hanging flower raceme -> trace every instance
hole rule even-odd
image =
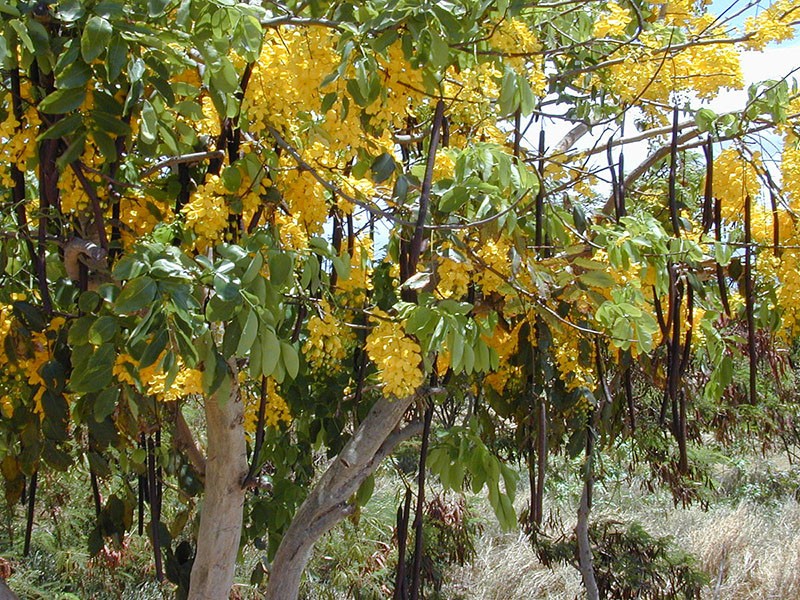
[[[331,308],[327,302],[321,302],[321,316],[315,315],[308,320],[308,338],[303,347],[303,351],[309,363],[316,369],[320,369],[329,373],[339,372],[342,368],[342,361],[346,356],[348,343],[353,338],[350,333],[336,318],[332,313]]]
[[[406,397],[414,393],[419,386],[423,383],[424,375],[420,367],[422,359],[420,346],[416,341],[406,335],[402,324],[393,320],[383,312],[375,311],[375,326],[367,337],[366,348],[369,358],[378,367],[378,376],[384,385],[384,392],[386,396]]]

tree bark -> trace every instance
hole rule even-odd
[[[19,600],[17,595],[9,588],[2,578],[0,578],[0,600]]]
[[[280,544],[271,567],[271,573],[265,596],[266,600],[297,600],[302,573],[309,559],[314,542],[352,511],[354,507],[348,502],[364,480],[400,442],[421,432],[422,422],[415,422],[403,429],[399,427],[402,417],[414,400],[414,396],[401,399],[379,399],[356,430],[341,452],[331,464],[298,510]]]
[[[576,533],[578,548],[579,568],[586,591],[587,595],[587,600],[599,600],[599,592],[594,573],[592,554],[589,535],[589,518],[590,510],[589,491],[590,483],[588,479],[585,481],[579,507]]]
[[[242,484],[248,470],[244,429],[244,411],[237,381],[236,364],[230,364],[232,383],[228,398],[220,398],[215,394],[205,402],[208,443],[206,465],[205,494],[201,511],[196,554],[191,574],[189,600],[222,600],[228,598],[232,587],[242,528],[245,491]]]

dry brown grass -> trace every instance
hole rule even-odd
[[[624,522],[639,521],[654,536],[672,536],[677,546],[693,554],[699,567],[709,575],[710,582],[703,592],[703,600],[800,600],[800,505],[794,498],[787,498],[782,503],[769,505],[746,502],[734,506],[722,504],[708,511],[695,507],[687,509],[676,508],[668,501],[629,497],[617,504],[609,497],[598,503],[594,516],[611,518]],[[446,592],[445,598],[472,600],[519,600],[536,599],[571,600],[584,597],[578,572],[570,566],[561,566],[551,570],[541,565],[524,536],[505,534],[489,528],[477,545],[478,555],[473,564],[456,572]]]
[[[446,597],[453,598],[492,600],[569,599],[582,597],[582,588],[578,572],[570,566],[561,566],[550,570],[540,564],[530,545],[524,537],[515,535],[499,535],[495,534],[484,537],[477,549],[479,554],[473,564],[462,569],[453,576],[457,583],[451,584]]]
[[[793,499],[772,510],[759,505],[744,503],[734,508],[718,509],[708,514],[703,527],[696,530],[687,539],[684,547],[696,555],[703,569],[713,577],[706,597],[717,599],[790,600],[800,598],[800,505]]]

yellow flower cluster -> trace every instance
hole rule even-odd
[[[388,50],[387,58],[379,57],[379,66],[382,72],[382,82],[385,88],[384,95],[381,99],[366,108],[365,112],[371,115],[371,124],[380,130],[384,128],[402,128],[411,108],[411,104],[418,103],[423,99],[425,86],[421,71],[413,69],[405,56],[400,42],[395,42]]]
[[[738,49],[732,44],[711,44],[690,46],[670,55],[666,61],[662,52],[655,52],[666,43],[661,37],[644,32],[639,39],[646,47],[626,46],[614,54],[613,58],[622,60],[591,76],[592,85],[603,86],[612,91],[626,104],[642,98],[668,104],[671,92],[690,91],[705,99],[714,98],[722,89],[740,89],[744,86]]]
[[[454,153],[447,149],[437,149],[434,159],[433,181],[445,178],[452,178],[454,173],[455,166]]]
[[[510,278],[511,274],[510,266],[511,262],[509,255],[510,249],[509,242],[504,238],[499,238],[496,240],[489,240],[481,246],[478,247],[477,254],[480,259],[485,265],[478,273],[477,277],[477,281],[483,290],[484,294],[496,291]]]
[[[10,396],[6,394],[0,397],[0,414],[3,418],[8,419],[12,418],[14,413],[14,405],[12,400]]]
[[[661,4],[662,8],[662,13],[666,22],[675,25],[686,25],[691,19],[695,12],[695,0],[669,0]]]
[[[500,52],[511,55],[506,61],[522,74],[526,74],[530,82],[534,94],[538,96],[544,95],[547,84],[547,79],[544,73],[543,61],[541,57],[534,55],[541,50],[542,46],[535,33],[528,25],[521,20],[514,18],[503,22],[494,31],[491,41],[492,45]]]
[[[287,404],[283,397],[279,394],[274,379],[270,377],[267,381],[267,390],[264,423],[266,427],[272,427],[277,428],[281,423],[290,424],[292,420],[291,413]],[[256,431],[258,420],[258,411],[260,403],[260,398],[258,394],[249,394],[243,394],[243,400],[245,404],[244,426],[247,433],[253,435]]]
[[[120,198],[120,217],[125,226],[121,228],[123,246],[128,247],[138,241],[144,236],[152,232],[156,225],[162,222],[171,222],[173,215],[173,206],[166,203],[158,203],[146,197],[137,190],[133,190],[130,195]],[[162,212],[162,218],[158,218],[148,206],[148,203]]]
[[[784,193],[789,200],[792,209],[797,213],[800,208],[800,138],[789,131],[784,137],[781,164],[781,181]],[[790,110],[792,113],[800,110],[800,102],[797,102]]]
[[[797,267],[800,262],[800,251],[794,248],[782,251],[780,262],[776,271],[776,275],[781,283],[777,293],[778,304],[782,307],[782,325],[789,338],[794,340],[800,332],[800,305],[796,302],[800,295],[800,272]]]
[[[351,306],[359,306],[365,302],[368,291],[372,289],[372,262],[373,256],[372,241],[369,237],[355,239],[349,277],[346,279],[338,278],[336,288],[346,296],[346,305]]]
[[[201,100],[201,104],[203,119],[197,123],[198,131],[203,133],[212,137],[216,137],[220,135],[221,128],[220,123],[220,119],[212,100],[209,96],[204,95]]]
[[[270,125],[280,130],[289,131],[297,113],[318,109],[321,98],[319,87],[324,77],[335,70],[341,58],[336,51],[336,39],[323,28],[297,28],[287,27],[267,30],[261,54],[252,71],[243,106],[247,116],[246,127],[254,134],[262,132]],[[360,127],[341,130],[347,135],[347,139],[355,139]],[[344,85],[337,81],[330,91],[344,91]]]
[[[757,172],[752,162],[745,158],[735,148],[727,148],[714,160],[713,173],[713,195],[721,200],[722,217],[731,222],[737,222],[742,220],[744,212],[744,198],[749,195],[754,202],[760,192],[761,187]],[[752,160],[758,162],[761,158],[756,152]]]
[[[307,248],[309,236],[301,224],[296,221],[293,217],[282,212],[276,212],[274,218],[275,224],[278,228],[281,242],[281,246],[287,249],[302,250]]]
[[[323,301],[320,307],[323,316],[313,315],[308,322],[308,338],[303,347],[303,351],[308,361],[315,369],[319,369],[329,373],[339,372],[342,368],[344,359],[347,353],[347,346],[352,339],[352,333],[334,317],[330,305]]]
[[[41,418],[45,417],[41,402],[45,389],[45,384],[39,372],[42,366],[52,358],[52,350],[50,340],[55,339],[57,333],[63,325],[65,320],[61,317],[55,317],[50,323],[45,331],[31,333],[31,355],[18,361],[17,367],[26,379],[29,386],[36,391],[33,399],[35,403],[34,410]]]
[[[125,383],[136,388],[136,381],[132,373],[135,373],[137,368],[137,361],[127,353],[119,353],[116,357],[114,366],[113,367],[113,375],[115,380],[122,383]]]
[[[185,218],[187,227],[192,228],[198,237],[197,248],[203,248],[221,239],[227,226],[228,208],[225,197],[227,191],[221,179],[217,175],[212,175],[207,178],[206,182],[198,187],[191,196],[190,202],[185,205],[181,211]]]
[[[29,161],[35,157],[37,146],[35,140],[40,122],[37,111],[33,108],[29,108],[23,116],[22,122],[17,121],[11,111],[0,125],[0,166],[0,186],[7,188],[14,187],[11,178],[11,168],[13,164],[20,172],[25,172]],[[7,107],[11,105],[10,99],[4,98],[4,103]]]
[[[511,54],[534,54],[540,51],[542,46],[536,35],[526,23],[520,19],[516,18],[505,20],[496,28],[492,25],[494,30],[491,39],[492,45],[500,52]],[[521,62],[514,63],[512,59],[512,64],[518,66],[522,64]]]
[[[166,373],[160,369],[161,357],[152,364],[144,368],[139,368],[137,361],[127,353],[119,353],[117,357],[113,369],[113,373],[116,380],[127,384],[133,387],[142,389],[144,393],[160,401],[167,402],[172,402],[189,395],[203,395],[202,378],[202,372],[196,369],[181,366],[171,386],[166,388]]]
[[[500,83],[503,75],[495,62],[489,61],[470,67],[458,69],[454,66],[448,69],[444,82],[444,96],[453,98],[447,113],[451,124],[450,135],[450,143],[455,147],[462,147],[475,137],[503,144],[508,136],[496,128],[496,100],[501,94]],[[541,85],[537,82],[534,88],[539,92]]]
[[[511,331],[497,324],[491,337],[487,336],[482,336],[483,341],[497,352],[500,362],[500,367],[498,371],[490,373],[484,378],[485,383],[499,393],[503,392],[509,380],[519,375],[521,371],[521,367],[509,365],[509,360],[517,351],[519,343],[519,333],[524,321],[520,321]]]
[[[9,364],[9,358],[6,354],[5,349],[5,341],[11,331],[12,321],[12,306],[0,303],[0,367],[6,368]]]
[[[90,211],[90,200],[83,186],[79,181],[73,170],[68,168],[63,171],[59,176],[57,184],[61,203],[61,208],[64,213],[82,214]],[[90,140],[86,142],[81,159],[82,163],[96,169],[100,168],[105,159]],[[101,181],[100,175],[84,170],[84,175],[90,184],[94,184],[94,189],[99,190],[103,187],[98,185]]]
[[[565,384],[568,391],[580,387],[585,387],[591,390],[595,389],[597,383],[594,368],[594,350],[592,346],[591,356],[581,356],[580,347],[581,338],[577,331],[565,326],[563,331],[555,332],[552,346],[554,350],[553,354],[557,364],[560,378]]]
[[[627,27],[632,21],[632,17],[629,10],[622,7],[616,2],[611,1],[606,4],[605,10],[598,16],[595,22],[594,31],[594,36],[598,38],[623,36]]]
[[[202,374],[199,370],[185,367],[179,370],[172,385],[169,388],[165,388],[167,374],[162,371],[145,373],[147,369],[140,371],[140,377],[143,382],[147,380],[147,393],[159,400],[165,402],[170,402],[189,395],[199,395],[203,393],[202,380]]]
[[[438,257],[437,273],[438,279],[436,290],[443,298],[452,298],[459,299],[464,297],[467,293],[470,280],[471,266],[468,262],[459,261],[446,257]]]
[[[284,172],[277,180],[276,183],[289,207],[290,212],[295,220],[304,226],[309,235],[315,235],[323,232],[323,225],[327,218],[329,210],[325,197],[325,191],[308,171],[300,171],[295,168]]]
[[[395,321],[383,313],[376,312],[376,324],[366,339],[366,350],[371,361],[377,366],[379,379],[385,384],[383,390],[385,395],[401,398],[413,394],[423,382],[424,376],[420,366],[422,360],[420,347],[418,343],[406,335],[402,324]]]
[[[800,20],[800,6],[796,0],[777,0],[757,16],[748,17],[745,21],[745,32],[749,37],[743,44],[748,49],[761,51],[771,42],[780,43],[794,38],[794,27],[792,23]]]

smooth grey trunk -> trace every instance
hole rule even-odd
[[[587,595],[587,600],[599,600],[599,592],[594,573],[592,554],[589,535],[590,496],[591,480],[591,475],[587,473],[578,511],[578,516],[576,528],[576,533],[578,548],[579,568]]]
[[[228,598],[232,586],[242,527],[245,491],[242,484],[248,470],[244,429],[244,409],[237,381],[236,364],[230,364],[232,384],[228,398],[219,398],[216,394],[205,401],[205,411],[207,426],[207,453],[205,469],[205,493],[201,511],[196,554],[191,574],[189,600],[224,600]]]
[[[0,578],[0,600],[19,600],[18,596],[10,589],[2,578]]]
[[[417,421],[400,430],[400,421],[414,400],[414,396],[402,399],[379,399],[358,427],[339,455],[334,460],[298,510],[281,542],[271,566],[271,572],[265,596],[266,600],[297,600],[302,574],[309,559],[314,543],[337,523],[352,512],[354,507],[349,501],[366,477],[373,473],[382,460],[403,440],[419,433],[423,424]]]

